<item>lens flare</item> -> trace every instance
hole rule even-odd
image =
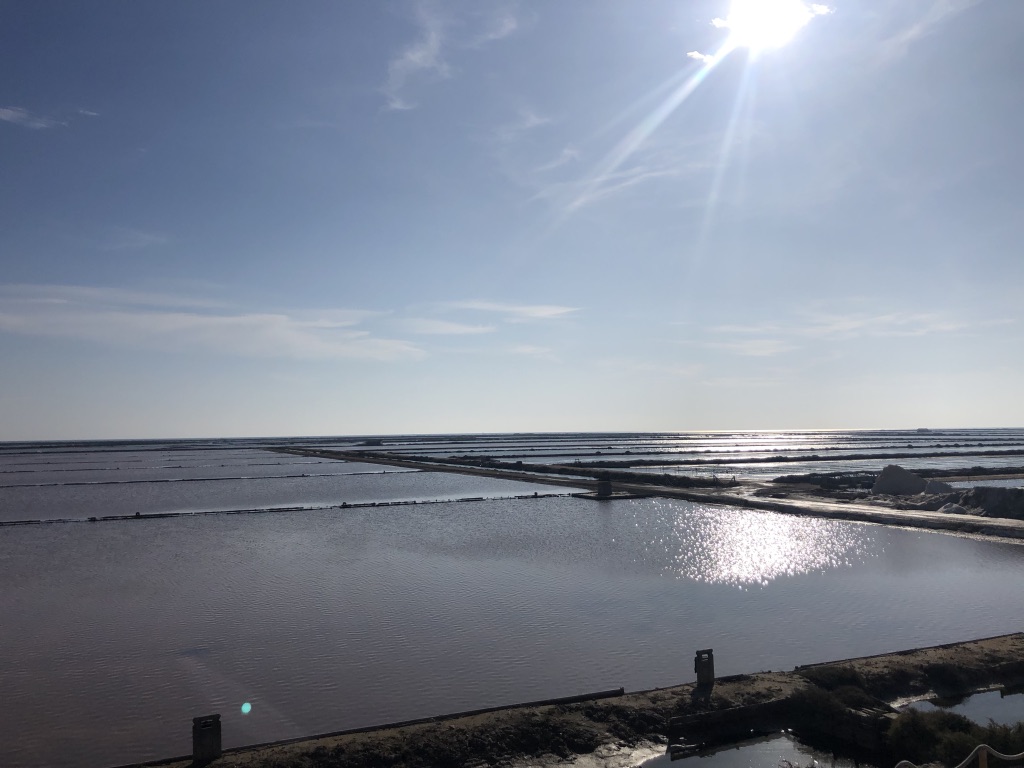
[[[246,715],[250,713],[252,709],[252,705],[248,702],[244,702],[241,706],[241,714]]]

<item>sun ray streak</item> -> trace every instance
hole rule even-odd
[[[585,179],[573,185],[573,191],[547,230],[556,227],[582,207],[605,195],[611,189],[633,186],[637,180],[667,175],[661,172],[632,173],[628,170],[620,173],[622,167],[645,143],[651,136],[696,90],[719,63],[739,47],[747,49],[752,59],[765,49],[781,47],[789,42],[815,17],[832,13],[831,7],[802,0],[732,0],[727,18],[713,18],[712,25],[730,32],[722,46],[712,56],[693,51],[687,55],[702,62],[702,66],[675,88],[678,76],[674,76],[622,113],[601,131],[605,132],[627,117],[639,106],[670,87],[674,90],[618,142]],[[727,166],[744,109],[752,103],[751,68],[748,63],[728,123],[697,240],[696,255],[700,255],[717,209]],[[747,151],[744,147],[744,166]]]
[[[620,111],[618,115],[605,122],[593,131],[589,138],[597,139],[611,132],[624,123],[632,121],[637,115],[645,114],[651,106],[660,103],[667,94],[675,92],[688,78],[688,70],[682,70],[677,72]]]
[[[734,49],[732,43],[727,41],[714,55],[704,62],[700,68],[624,137],[596,168],[584,184],[582,189],[566,207],[564,215],[570,214],[582,206],[595,194],[602,183],[619,169],[637,150],[697,88],[724,57]]]
[[[696,255],[699,259],[704,250],[718,207],[725,175],[730,165],[730,159],[736,140],[737,130],[750,99],[754,68],[748,65],[744,69],[725,133],[724,133],[711,185],[705,207],[700,231],[697,240]]]

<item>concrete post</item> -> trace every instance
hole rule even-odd
[[[715,677],[713,651],[712,649],[696,650],[694,665],[694,670],[697,675],[697,685],[698,689],[710,691],[714,684]]]
[[[193,765],[200,766],[205,765],[220,757],[222,753],[221,740],[221,723],[219,714],[205,716],[193,718],[192,734],[193,738]]]
[[[609,472],[604,472],[598,477],[597,492],[597,498],[610,498],[612,494],[612,486]]]

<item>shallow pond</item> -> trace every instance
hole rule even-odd
[[[987,725],[991,722],[1004,725],[1010,725],[1024,721],[1024,693],[1005,695],[1002,691],[994,690],[980,693],[961,699],[936,699],[911,703],[906,707],[924,711],[944,710],[962,715],[981,725]]]
[[[673,761],[668,754],[645,761],[642,768],[827,768],[872,768],[866,764],[834,757],[831,753],[823,752],[802,744],[791,736],[781,734],[776,736],[762,737],[718,748],[689,757]]]
[[[1015,631],[1020,625],[1024,551],[1015,546],[874,526],[650,499],[599,503],[571,497],[284,513],[0,528],[0,687],[0,766],[94,766],[189,753],[192,716],[222,713],[226,747],[468,709],[625,686],[634,690],[691,681],[694,649],[713,647],[719,675],[772,669]],[[394,480],[430,479],[430,472],[394,476]]]
[[[161,482],[111,482],[59,485],[0,487],[0,522],[61,519],[157,513],[177,513],[261,509],[277,507],[311,507],[378,502],[451,500],[470,497],[495,498],[530,494],[569,493],[572,489],[487,477],[435,472],[392,471],[381,465],[336,463],[328,470],[336,474],[321,474],[323,465],[315,471],[304,466],[289,470],[289,476],[281,477],[279,467],[246,466],[239,469],[218,469],[214,479],[172,479]],[[237,479],[247,474],[249,479]]]

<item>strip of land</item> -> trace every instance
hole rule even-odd
[[[881,524],[1016,541],[1024,539],[1024,520],[1008,518],[941,512],[936,510],[899,508],[896,500],[863,500],[823,495],[820,488],[810,483],[794,483],[783,485],[761,481],[729,481],[617,472],[613,470],[591,470],[559,465],[509,465],[491,460],[475,461],[471,464],[458,459],[412,458],[384,452],[289,448],[277,451],[298,455],[401,467],[426,471],[441,471],[576,488],[597,493],[602,475],[611,479],[615,492],[632,496],[654,496],[680,499],[700,503],[758,509],[788,514]]]
[[[996,637],[799,667],[790,672],[767,672],[718,678],[710,690],[702,690],[692,683],[619,695],[608,691],[576,702],[520,706],[371,729],[326,734],[305,739],[228,750],[211,765],[256,768],[382,768],[424,768],[436,766],[490,766],[575,761],[585,755],[589,765],[622,765],[622,755],[664,753],[671,741],[678,749],[694,751],[746,734],[792,729],[802,737],[847,753],[887,758],[885,737],[896,713],[889,704],[897,700],[930,695],[959,696],[995,687],[1019,686],[1024,680],[1024,632]],[[186,768],[192,760],[184,757],[144,765]]]

